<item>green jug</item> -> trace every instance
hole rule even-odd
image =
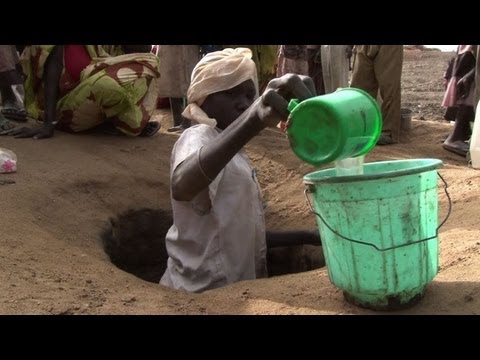
[[[288,108],[290,112],[287,125],[287,135],[293,152],[302,160],[313,165],[318,166],[340,160],[364,155],[373,149],[381,134],[382,126],[382,115],[376,100],[363,90],[352,88],[342,88],[333,93],[314,97],[300,102],[295,99],[290,101]]]

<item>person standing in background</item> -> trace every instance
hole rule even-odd
[[[321,45],[307,45],[308,61],[308,73],[309,77],[311,77],[314,82],[317,93],[317,95],[321,95],[325,94],[325,89],[323,73],[321,55]]]
[[[355,45],[354,50],[354,62],[351,87],[364,90],[376,99],[379,91],[383,101],[381,107],[383,119],[382,135],[376,144],[380,145],[385,145],[394,144],[399,142],[401,127],[401,79],[403,60],[403,45]]]
[[[450,76],[442,103],[443,107],[456,109],[454,119],[455,123],[452,131],[442,145],[444,149],[462,156],[466,156],[470,146],[467,142],[471,136],[471,131],[470,122],[473,122],[475,117],[474,105],[475,99],[475,89],[476,45],[458,45],[457,54],[454,60]]]
[[[323,76],[325,91],[326,94],[334,92],[339,88],[348,87],[349,63],[351,52],[350,45],[321,45],[321,57]]]
[[[308,58],[308,54],[307,45],[281,45],[279,49],[278,56],[278,63],[277,76],[279,77],[284,75],[290,73],[301,75],[309,75]]]
[[[167,130],[171,132],[176,131],[182,131],[190,126],[190,121],[181,116],[184,109],[184,100],[187,95],[187,91],[190,84],[190,77],[193,69],[200,58],[200,45],[157,45],[157,55],[160,60],[160,72],[161,76],[159,82],[159,98],[168,97],[170,101],[171,112],[173,117],[173,127]]]
[[[480,100],[480,46],[476,44],[476,62],[475,81],[475,100],[474,102],[475,110]]]

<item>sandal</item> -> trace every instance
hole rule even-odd
[[[0,132],[2,133],[8,130],[15,128],[15,125],[10,122],[7,118],[0,114]]]
[[[5,117],[11,120],[13,120],[19,122],[26,122],[27,120],[27,113],[23,106],[17,102],[14,103],[10,102],[5,102],[5,103],[1,111],[1,114]]]
[[[448,143],[443,143],[442,146],[445,150],[455,153],[461,156],[466,156],[469,150],[469,145],[463,141],[455,141],[455,142],[447,144]]]
[[[142,131],[139,136],[144,137],[150,137],[156,134],[160,129],[160,123],[155,121],[152,121],[148,122]]]
[[[182,125],[178,125],[173,127],[172,127],[168,129],[167,128],[167,132],[182,132],[188,128]]]

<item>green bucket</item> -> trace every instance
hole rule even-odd
[[[302,160],[313,165],[318,166],[338,160],[360,156],[366,154],[374,147],[380,136],[382,127],[382,115],[377,103],[369,94],[362,90],[354,88],[342,88],[333,93],[307,99],[299,103],[298,100],[292,100],[288,107],[290,114],[287,127],[287,133],[293,152]]]
[[[343,291],[346,300],[363,307],[378,310],[391,310],[409,307],[422,298],[427,284],[432,281],[438,271],[438,216],[437,169],[442,166],[442,161],[434,159],[418,159],[379,162],[364,164],[364,175],[346,176],[336,176],[336,169],[322,170],[308,174],[304,177],[307,199],[312,210],[316,215],[321,237],[329,276],[332,283]],[[314,210],[312,209],[308,192],[313,196]]]

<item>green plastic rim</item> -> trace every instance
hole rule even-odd
[[[376,162],[368,163],[364,164],[364,174],[358,175],[337,176],[335,168],[318,171],[305,175],[303,179],[305,184],[335,183],[348,182],[352,182],[396,177],[420,173],[440,169],[443,165],[443,161],[436,159],[416,159],[412,160],[400,160]]]

